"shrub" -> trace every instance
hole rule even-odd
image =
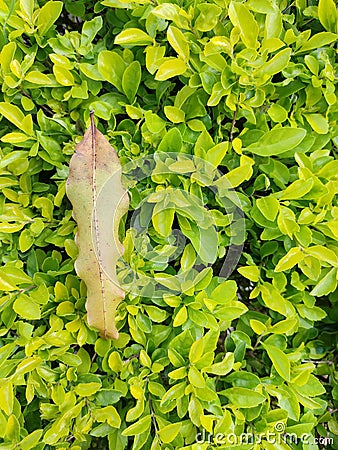
[[[231,448],[242,433],[265,436],[255,449],[320,448],[328,437],[332,448],[338,448],[336,419],[338,391],[335,359],[337,344],[337,230],[338,210],[336,202],[338,163],[335,158],[338,139],[336,90],[337,14],[334,0],[304,1],[250,0],[245,3],[223,0],[162,2],[147,0],[60,1],[0,0],[1,152],[1,246],[0,449],[178,449]],[[65,190],[70,157],[89,123],[90,110],[94,110],[97,125],[116,149],[123,165],[125,186],[129,189],[130,209],[119,229],[126,251],[118,266],[119,277],[128,294],[117,312],[118,340],[105,340],[87,326],[85,313],[86,287],[73,272],[77,249],[73,239],[76,226]],[[304,441],[283,442],[283,431]],[[237,448],[254,448],[250,442]],[[315,436],[319,445],[308,444]]]

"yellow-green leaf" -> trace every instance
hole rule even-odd
[[[275,369],[280,376],[287,381],[290,381],[290,362],[288,358],[282,350],[275,346],[262,343],[262,345],[267,352],[269,357],[271,360]]]
[[[79,383],[79,384],[75,386],[74,390],[79,396],[83,397],[87,397],[92,395],[96,393],[101,387],[101,383],[95,382],[90,382],[88,383]]]
[[[290,249],[286,255],[279,261],[275,269],[275,272],[282,272],[288,270],[293,267],[297,264],[304,259],[304,254],[302,250],[298,247],[295,247]]]
[[[172,47],[177,53],[180,56],[184,59],[188,59],[190,54],[189,45],[187,40],[184,34],[177,28],[173,26],[169,26],[167,32],[167,37],[169,42]]]
[[[180,431],[181,429],[181,423],[174,423],[167,425],[159,430],[158,433],[163,443],[169,443],[173,441]]]
[[[129,28],[124,30],[117,35],[115,39],[115,45],[133,45],[131,46],[138,45],[145,45],[152,44],[154,39],[142,30],[137,28]]]
[[[158,69],[155,79],[159,81],[163,81],[173,77],[175,76],[182,75],[187,69],[186,63],[181,59],[180,58],[177,58],[173,59],[165,60]]]
[[[57,66],[53,65],[53,70],[56,80],[63,86],[73,86],[75,82],[74,78],[72,74],[69,69],[67,69],[61,66]]]
[[[167,118],[173,123],[179,123],[184,122],[185,118],[185,112],[180,109],[174,106],[165,106],[164,108],[164,112]]]
[[[41,318],[41,313],[40,306],[31,299],[31,298],[24,294],[21,294],[15,301],[13,305],[13,310],[23,318],[27,320],[37,320]]]
[[[60,15],[63,7],[63,1],[48,1],[39,11],[36,24],[38,31],[39,36],[44,36],[48,31]]]
[[[163,203],[157,203],[154,208],[152,218],[152,222],[155,229],[160,235],[164,237],[168,237],[171,231],[174,218],[174,209],[172,208],[165,207]]]
[[[240,387],[234,387],[221,391],[220,390],[220,394],[226,396],[230,401],[232,403],[237,407],[242,408],[252,408],[258,406],[266,400],[265,396],[260,393],[248,388]]]
[[[337,33],[338,31],[337,20],[338,16],[336,4],[333,0],[319,0],[318,7],[318,13],[319,19],[321,23],[326,30],[330,32]]]
[[[2,382],[2,386],[0,388],[0,407],[7,415],[11,414],[13,410],[14,400],[14,396],[13,385],[11,381],[10,380],[6,380]]]
[[[245,4],[237,2],[231,2],[229,8],[229,17],[234,26],[239,28],[241,35],[241,37],[245,45],[250,48],[255,48],[259,45],[257,41],[259,29],[258,25],[254,17]]]
[[[281,200],[289,200],[300,199],[305,195],[312,189],[314,182],[313,178],[311,177],[307,179],[301,179],[297,180],[288,186],[284,191],[282,195]]]
[[[304,116],[309,123],[311,127],[316,133],[321,134],[327,134],[329,130],[329,126],[328,121],[325,117],[320,114],[305,114]]]
[[[122,435],[125,436],[133,436],[138,435],[150,428],[151,422],[151,416],[148,414],[127,428],[122,431]]]
[[[48,76],[41,72],[37,71],[30,71],[25,77],[25,81],[27,81],[35,84],[46,85],[52,84],[52,81]]]

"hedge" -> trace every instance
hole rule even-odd
[[[338,448],[337,408],[338,394],[336,365],[338,304],[337,287],[338,248],[337,165],[338,123],[337,92],[337,12],[334,0],[286,0],[210,1],[116,0],[90,1],[0,0],[0,73],[2,88],[0,95],[0,215],[1,264],[0,271],[0,450],[27,449],[170,449],[201,450],[217,448],[268,450]],[[125,250],[116,267],[126,297],[116,312],[119,339],[105,340],[86,323],[86,287],[73,270],[78,250],[73,238],[77,228],[66,192],[69,162],[89,123],[92,110],[96,125],[116,150],[123,168],[123,183],[130,197],[129,212],[120,223],[119,234]]]

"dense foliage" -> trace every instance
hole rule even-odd
[[[337,12],[334,0],[250,0],[243,2],[231,0],[175,0],[114,0],[92,1],[0,0],[1,157],[0,168],[1,261],[0,274],[0,449],[182,449],[233,448],[228,438],[246,433],[265,434],[261,443],[238,445],[238,449],[316,449],[324,446],[323,438],[331,438],[327,448],[338,449],[337,432],[338,377],[335,368],[338,311],[337,280],[338,254],[337,159],[338,130],[337,83]],[[126,251],[117,271],[128,295],[118,308],[119,340],[105,341],[86,325],[85,286],[74,273],[76,226],[65,190],[70,157],[89,123],[90,110],[94,110],[97,125],[117,150],[124,168],[124,182],[130,193],[130,211],[120,229]],[[298,443],[281,440],[284,431],[300,438]],[[272,432],[280,441],[273,443],[265,435]],[[321,444],[311,444],[311,435]]]

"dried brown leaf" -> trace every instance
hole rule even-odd
[[[76,272],[85,283],[87,287],[87,298],[86,305],[88,325],[100,330],[100,335],[105,339],[118,337],[115,321],[116,308],[120,301],[124,299],[125,293],[119,285],[116,274],[116,264],[118,259],[123,253],[123,247],[118,238],[118,229],[121,218],[128,211],[129,198],[121,183],[121,166],[116,152],[101,132],[96,127],[92,117],[91,125],[86,132],[82,141],[77,145],[75,154],[71,157],[69,176],[67,182],[67,195],[73,206],[73,215],[78,225],[78,231],[75,239],[79,252],[75,265]]]

